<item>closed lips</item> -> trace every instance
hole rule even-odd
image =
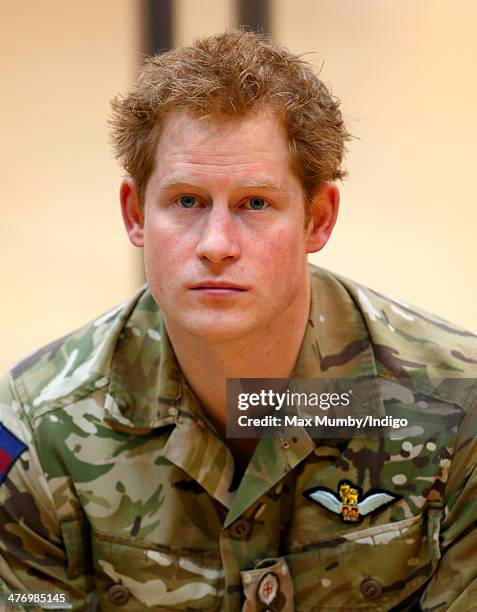
[[[241,291],[246,291],[248,288],[241,286],[235,284],[229,283],[206,282],[191,286],[191,289],[197,290],[204,289],[225,289]]]

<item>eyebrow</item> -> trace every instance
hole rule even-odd
[[[282,190],[283,188],[276,184],[271,178],[264,176],[257,176],[231,187],[236,190],[253,188],[258,189]],[[195,186],[193,182],[188,177],[177,175],[161,180],[159,187],[160,190],[164,190],[173,187],[182,185]]]

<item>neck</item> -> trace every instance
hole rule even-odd
[[[207,416],[222,435],[225,435],[226,421],[226,378],[289,378],[293,372],[300,350],[309,314],[310,294],[309,276],[305,275],[306,280],[300,293],[288,309],[279,316],[265,329],[256,330],[242,337],[225,342],[210,342],[193,335],[170,319],[164,316],[165,325],[179,364],[189,384],[201,402]]]

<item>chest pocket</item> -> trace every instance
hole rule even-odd
[[[349,532],[332,540],[304,546],[302,552],[293,552],[285,557],[293,578],[295,593],[295,608],[297,612],[316,610],[380,610],[384,612],[403,601],[420,588],[433,574],[439,559],[439,527],[441,510],[429,509],[426,521],[422,515],[396,522],[366,529]]]
[[[223,596],[224,574],[220,561],[200,554],[183,556],[169,551],[165,552],[148,544],[142,547],[120,538],[93,534],[93,555],[99,610],[118,610],[137,611],[147,609],[164,611],[177,610],[218,610]]]

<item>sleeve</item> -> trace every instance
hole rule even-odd
[[[94,582],[91,575],[71,565],[71,555],[72,543],[80,544],[81,534],[71,533],[71,521],[69,530],[70,541],[66,542],[64,536],[65,531],[58,519],[52,495],[35,447],[34,434],[10,377],[6,376],[0,382],[0,590],[3,599],[13,592],[36,593],[68,593],[72,610],[89,610],[93,598],[88,594],[93,588]]]
[[[445,491],[444,517],[441,523],[440,538],[441,557],[436,571],[421,598],[420,604],[423,611],[444,612],[463,612],[477,609],[477,459],[476,412],[475,408],[466,418],[461,429],[461,433],[458,437]]]

